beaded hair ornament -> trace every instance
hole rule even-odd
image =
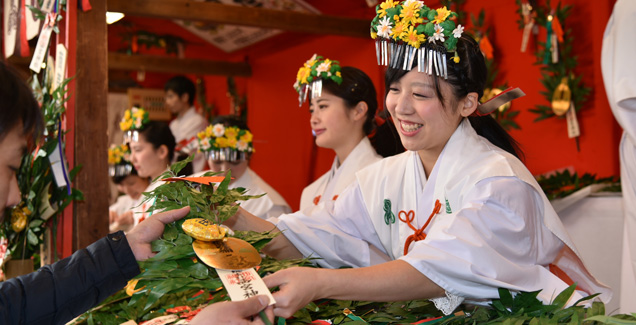
[[[133,107],[130,109],[125,111],[122,119],[120,123],[120,128],[124,133],[124,143],[128,143],[132,141],[138,141],[139,138],[138,131],[142,129],[146,125],[150,122],[149,115],[147,111],[142,108],[137,107]]]
[[[463,34],[464,28],[461,24],[456,26],[452,19],[458,17],[456,13],[449,10],[445,7],[432,9],[424,5],[423,1],[411,0],[401,1],[387,0],[376,6],[376,16],[371,23],[371,36],[375,40],[376,53],[378,65],[383,65],[395,69],[410,71],[413,63],[417,63],[418,72],[422,72],[442,78],[448,79],[448,64],[457,64],[461,61],[457,51],[457,43]],[[518,88],[510,88],[487,102],[479,105],[474,115],[487,115],[502,105],[514,99],[526,95]]]
[[[299,106],[302,106],[307,99],[308,95],[311,94],[311,99],[321,96],[322,90],[322,80],[331,80],[335,82],[339,85],[342,83],[342,79],[339,62],[330,60],[314,54],[309,60],[304,63],[302,67],[298,71],[296,81],[293,86],[299,95]]]
[[[208,160],[233,161],[247,160],[254,151],[252,140],[253,136],[249,130],[241,129],[235,126],[225,126],[220,123],[208,126],[204,131],[198,132],[197,137],[199,151],[204,152]]]
[[[117,145],[112,144],[109,148],[108,151],[109,176],[113,177],[115,176],[120,177],[129,175],[131,172],[133,167],[130,161],[130,152],[129,148],[127,144]]]

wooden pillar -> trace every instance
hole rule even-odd
[[[77,16],[75,63],[76,68],[75,91],[72,95],[75,99],[74,120],[74,163],[82,166],[75,180],[75,187],[84,192],[85,202],[74,203],[73,243],[73,251],[85,247],[104,236],[108,233],[108,215],[109,183],[107,159],[107,103],[108,81],[107,29],[106,18],[106,0],[90,0],[92,10],[85,12],[77,10]]]

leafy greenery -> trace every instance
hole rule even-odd
[[[56,149],[60,148],[60,154],[64,157],[64,144],[59,143],[61,136],[60,122],[65,111],[65,104],[70,98],[66,87],[72,78],[65,79],[61,84],[54,89],[52,83],[53,78],[51,69],[44,69],[41,73],[33,75],[30,82],[34,97],[41,106],[45,125],[44,135],[39,139],[35,149],[24,156],[17,174],[18,183],[21,193],[21,202],[13,209],[5,210],[5,219],[0,225],[0,236],[7,238],[8,242],[7,254],[13,259],[33,259],[35,268],[39,267],[40,261],[38,257],[40,250],[40,245],[44,240],[44,234],[47,227],[51,227],[53,239],[53,260],[56,253],[57,216],[74,200],[83,200],[82,192],[74,188],[69,190],[68,186],[60,187],[55,184],[51,163],[49,158]],[[37,19],[44,20],[46,15],[36,7],[28,6]],[[81,167],[77,166],[69,172],[69,183],[73,180]],[[57,23],[64,17],[57,14],[53,30],[58,33]],[[58,13],[61,8],[65,8],[65,1],[60,1],[58,5]]]
[[[551,50],[546,42],[537,41],[538,49],[536,53],[536,64],[541,65],[542,77],[541,81],[545,89],[541,94],[544,95],[548,102],[552,102],[552,96],[564,77],[567,81],[567,84],[571,92],[571,99],[574,103],[576,111],[584,107],[584,102],[591,91],[590,87],[585,86],[582,81],[582,76],[575,76],[574,69],[578,66],[577,57],[572,54],[572,44],[574,40],[571,28],[564,28],[563,33],[563,42],[558,44],[559,58],[558,62],[554,63],[551,60],[545,61],[546,57],[550,57]],[[536,6],[532,8],[535,13],[535,24],[539,26],[546,26],[551,9],[550,0],[548,0],[544,6]],[[534,108],[528,111],[538,115],[534,122],[557,116],[549,105],[538,105]],[[573,5],[566,5],[562,6],[560,1],[555,9],[554,14],[563,25],[570,13]],[[521,17],[518,21],[521,30],[524,25],[521,6],[521,0],[516,0],[519,9],[517,11]]]
[[[603,188],[602,191],[609,192],[620,192],[621,190],[619,181],[613,177],[597,178],[595,174],[586,173],[580,176],[576,172],[572,174],[567,169],[562,172],[556,172],[549,176],[540,176],[536,179],[546,195],[550,200],[567,196],[587,186],[594,184],[607,184],[607,187]]]

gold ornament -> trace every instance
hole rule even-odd
[[[183,231],[188,235],[195,239],[203,241],[207,241],[218,240],[224,238],[226,233],[226,229],[215,224],[209,220],[201,218],[193,218],[185,221],[182,226]]]
[[[231,237],[222,240],[206,241],[195,240],[192,245],[197,256],[206,264],[214,268],[229,270],[241,270],[251,268],[259,265],[262,259],[257,250],[250,244],[243,240]]]
[[[553,112],[558,116],[562,116],[567,112],[570,107],[571,103],[571,91],[567,83],[568,79],[566,78],[562,78],[561,82],[554,91],[552,99],[552,104],[551,102]]]

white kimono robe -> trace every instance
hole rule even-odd
[[[357,173],[357,181],[341,195],[331,208],[312,210],[310,217],[299,213],[280,217],[277,226],[304,255],[322,258],[320,265],[335,268],[343,266],[360,267],[373,265],[370,244],[394,259],[403,259],[446,291],[446,297],[432,299],[440,310],[450,314],[464,299],[473,303],[484,303],[499,296],[497,288],[506,288],[515,291],[534,291],[543,289],[538,298],[548,302],[569,285],[548,271],[548,265],[554,263],[564,271],[584,290],[590,293],[600,293],[606,302],[611,296],[611,291],[596,281],[587,271],[556,214],[534,178],[520,161],[476,134],[466,119],[450,138],[427,181],[418,153],[411,151],[385,159]],[[411,243],[407,254],[403,255],[405,240],[415,232],[403,221],[412,209],[415,216],[414,226],[419,229],[429,218],[436,200],[441,203],[441,209],[425,230],[426,239]],[[583,296],[577,291],[569,303],[573,303]]]
[[[307,208],[311,208],[321,202],[327,202],[332,200],[338,195],[343,192],[345,188],[353,182],[355,178],[355,173],[367,166],[382,159],[372,146],[368,138],[364,137],[349,155],[341,165],[336,156],[330,170],[304,189],[301,195],[300,210],[302,211]],[[319,197],[318,203],[314,200]]]
[[[242,187],[247,189],[246,195],[258,195],[263,193],[267,194],[257,199],[252,199],[245,201],[240,201],[240,206],[249,212],[263,219],[274,218],[279,216],[282,214],[291,212],[291,208],[280,194],[252,170],[248,167],[244,174],[230,185],[230,188]]]
[[[284,199],[279,193],[252,170],[248,167],[243,175],[230,184],[228,188],[236,188],[241,187],[247,189],[246,195],[259,195],[265,193],[267,194],[262,197],[245,201],[238,201],[239,205],[252,214],[263,219],[275,218],[285,213],[290,213],[291,209]],[[199,177],[210,171],[206,171],[191,175],[193,177]]]
[[[153,200],[146,201],[146,196],[142,194],[138,202],[144,202],[138,205],[133,208],[133,216],[134,222],[133,226],[135,226],[145,219],[152,215],[146,211],[154,204]],[[159,180],[150,184],[143,192],[150,192],[152,191],[161,185],[165,183],[165,182]],[[154,211],[153,214],[158,212]]]
[[[191,107],[181,116],[174,119],[169,125],[171,131],[177,143],[178,143],[184,140],[190,140],[196,137],[197,133],[204,130],[209,124],[204,117],[197,113],[194,107]],[[193,172],[201,172],[204,168],[206,163],[203,153],[197,152],[193,161]]]
[[[615,118],[624,130],[619,150],[620,154],[621,180],[623,199],[623,206],[625,219],[624,223],[622,268],[621,273],[621,282],[620,313],[627,313],[636,312],[636,66],[633,59],[636,49],[636,39],[633,34],[636,29],[636,1],[630,0],[618,0],[606,28],[603,41],[601,61],[602,72],[609,103]]]

